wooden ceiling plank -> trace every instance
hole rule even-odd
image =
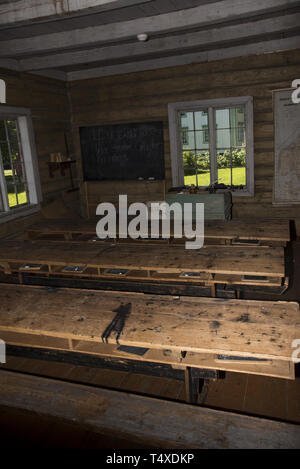
[[[188,53],[157,58],[143,58],[142,60],[130,61],[123,63],[112,64],[90,67],[88,64],[77,67],[73,65],[73,70],[67,70],[68,81],[72,81],[90,79],[107,76],[121,75],[136,72],[148,70],[156,70],[171,67],[186,65],[194,63],[199,63],[253,55],[282,51],[299,48],[299,44],[300,34],[294,36],[281,39],[269,40],[265,40],[245,45],[240,45],[221,48],[199,52]]]
[[[122,60],[126,57],[132,59],[136,57],[158,54],[159,58],[162,54],[178,54],[182,50],[192,50],[198,47],[202,48],[206,46],[212,49],[215,43],[215,48],[230,42],[232,46],[234,41],[239,45],[240,41],[244,39],[256,38],[259,35],[265,35],[267,39],[269,34],[282,33],[287,34],[289,30],[295,29],[300,23],[300,13],[285,16],[277,18],[265,19],[240,25],[234,25],[222,27],[220,25],[216,28],[181,35],[159,38],[154,38],[144,43],[136,41],[130,44],[116,45],[103,47],[95,47],[77,51],[66,51],[60,53],[21,59],[20,64],[23,70],[28,71],[62,67],[103,61]]]
[[[44,35],[6,41],[2,41],[1,47],[2,53],[14,55],[27,53],[53,51],[63,48],[80,46],[96,42],[116,41],[135,36],[140,33],[145,32],[149,34],[161,33],[180,29],[185,30],[190,27],[198,27],[218,22],[241,17],[247,18],[252,15],[258,15],[261,13],[272,12],[283,8],[287,9],[295,5],[295,0],[242,0],[225,0],[216,2],[215,7],[210,4],[205,4],[194,8],[126,21],[111,24],[96,26]]]

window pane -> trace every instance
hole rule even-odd
[[[4,211],[4,207],[3,196],[0,190],[0,212]]]
[[[196,174],[196,170],[195,169],[191,175],[190,171],[189,174],[186,174],[186,172],[184,172],[184,185],[188,185],[189,186],[193,184],[193,185],[197,186]]]
[[[208,111],[207,109],[206,109],[199,111],[195,111],[179,112],[181,128],[181,148],[183,157],[184,175],[184,181],[185,185],[189,185],[208,186],[210,183],[210,168],[209,145]]]
[[[193,112],[182,112],[180,113],[181,123],[181,128],[185,128],[188,130],[194,130],[194,123]]]
[[[19,205],[26,204],[28,201],[26,187],[24,183],[20,183],[16,185],[17,190],[17,194],[18,202]]]
[[[246,171],[245,148],[239,148],[232,150],[232,184],[238,186],[242,185],[246,185]]]
[[[195,134],[196,145],[196,149],[208,149],[209,147],[209,135],[208,128],[204,128],[204,126],[202,131],[196,131]]]
[[[236,186],[245,186],[246,184],[246,168],[244,167],[234,167],[232,170],[232,184]]]
[[[9,155],[9,151],[8,144],[6,143],[0,143],[0,150],[2,158],[2,161],[5,172],[8,170],[11,172],[11,164]]]
[[[10,208],[16,207],[18,205],[17,200],[15,193],[8,193],[8,197],[9,205]]]
[[[240,122],[244,127],[245,123],[245,117],[244,108],[243,106],[239,106],[239,107],[230,108],[230,126],[232,127],[236,127]]]
[[[208,126],[208,111],[206,110],[202,111],[198,111],[194,113],[195,121],[195,130],[201,130],[203,126],[209,127]]]
[[[12,185],[13,185],[14,182],[13,173],[11,169],[4,169],[4,171],[5,181],[7,186]]]
[[[17,141],[17,132],[16,121],[12,121],[8,120],[6,122],[8,137],[10,142]]]
[[[197,160],[197,174],[198,186],[202,186],[207,187],[210,183],[210,161],[209,152],[207,151],[205,152],[197,152],[196,156]]]
[[[227,150],[223,152],[218,152],[217,157],[218,179],[218,183],[222,183],[226,185],[231,185],[231,155],[229,150]]]
[[[13,172],[14,176],[18,182],[22,180],[24,180],[24,173],[23,164],[19,151],[16,151],[16,152],[12,154],[12,160]]]
[[[194,152],[188,151],[183,151],[183,158],[184,174],[185,184],[190,184],[190,182],[185,182],[191,179],[188,177],[192,176],[194,177],[196,173],[196,156]]]
[[[9,207],[14,207],[18,205],[18,203],[15,191],[15,186],[12,184],[7,183],[7,187],[8,197]]]
[[[20,179],[13,178],[13,176],[9,176],[5,176],[7,191],[8,192],[9,206],[11,207],[28,203],[28,200],[26,184]]]
[[[182,146],[184,150],[191,150],[195,149],[195,140],[194,136],[195,132],[193,131],[189,131],[185,129],[183,129],[182,134]]]
[[[4,122],[3,120],[0,120],[0,142],[2,142],[6,141],[6,136]]]
[[[226,129],[230,128],[230,120],[229,109],[217,109],[216,112],[215,116],[216,122],[216,128],[219,129]]]
[[[225,150],[226,148],[230,148],[231,144],[230,133],[230,129],[217,129],[216,132],[217,144],[217,148]]]
[[[233,145],[234,146],[244,146],[246,142],[245,141],[245,127],[239,124],[239,122],[238,121],[238,126],[236,129],[236,140]]]
[[[216,110],[216,128],[217,150],[217,154],[218,182],[228,185],[242,186],[246,185],[246,174],[245,151],[245,115],[244,106],[238,106],[226,109],[220,109]]]

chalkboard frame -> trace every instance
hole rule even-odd
[[[146,180],[165,180],[165,174],[164,141],[163,126],[163,121],[153,121],[149,122],[144,122],[103,124],[79,127],[79,131],[82,159],[82,166],[83,180],[88,182],[93,181],[135,181],[139,179]],[[107,148],[112,148],[110,156]],[[112,139],[117,137],[122,141],[116,140]],[[116,159],[113,163],[109,160]],[[102,146],[105,141],[105,148]],[[114,171],[114,176],[110,175]]]

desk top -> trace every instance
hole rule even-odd
[[[101,268],[122,268],[132,270],[153,270],[168,273],[181,273],[182,271],[215,273],[222,274],[233,274],[275,277],[285,277],[284,248],[256,247],[210,246],[205,246],[198,250],[188,250],[182,245],[171,246],[159,245],[146,246],[137,243],[133,245],[110,244],[106,245],[94,243],[78,244],[70,242],[62,243],[31,241],[1,241],[0,246],[0,262],[12,262],[35,263],[60,266],[73,265]]]
[[[277,359],[290,361],[293,349],[291,345],[293,340],[299,338],[300,328],[299,304],[293,302],[215,299],[207,298],[177,297],[118,292],[65,289],[51,290],[40,287],[2,285],[0,291],[0,331],[12,331],[16,333],[28,333],[96,342],[101,342],[104,334],[108,344],[115,344],[118,338],[120,344],[131,346],[194,352],[211,352],[241,356]],[[112,325],[119,319],[119,332]]]
[[[205,238],[220,239],[243,239],[269,241],[277,241],[288,242],[290,238],[289,220],[281,220],[235,219],[230,221],[216,220],[209,220],[205,222]],[[75,220],[51,219],[40,222],[30,226],[27,231],[32,232],[47,233],[45,234],[56,233],[84,233],[92,236],[96,236],[96,226],[98,219],[86,220],[79,219]]]

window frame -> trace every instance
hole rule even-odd
[[[31,113],[30,109],[26,108],[11,106],[4,104],[0,104],[0,120],[16,120],[17,122],[24,162],[24,166],[28,188],[29,203],[25,205],[13,208],[9,208],[2,195],[4,192],[7,196],[7,191],[2,164],[2,160],[0,160],[0,198],[1,196],[3,206],[0,212],[0,224],[9,220],[34,213],[40,209],[40,203],[42,199],[42,194],[39,173],[37,156],[35,144],[33,127]]]
[[[211,174],[215,174],[217,161],[216,159],[215,116],[214,110],[241,105],[245,105],[245,139],[247,151],[246,156],[246,189],[231,191],[234,196],[254,196],[254,156],[253,133],[253,96],[242,96],[240,97],[220,98],[214,99],[168,103],[168,109],[170,144],[171,158],[172,184],[176,187],[184,185],[184,173],[180,133],[180,129],[179,112],[198,111],[203,111],[204,109],[208,111],[208,124],[213,121],[213,128],[209,129],[209,150],[211,153]]]

